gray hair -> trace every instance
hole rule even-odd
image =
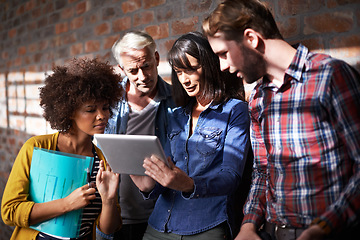
[[[151,53],[155,54],[156,46],[156,44],[152,37],[148,34],[144,32],[138,31],[131,31],[127,33],[126,33],[123,37],[115,42],[112,47],[112,52],[114,57],[118,63],[122,67],[120,56],[123,53],[129,51],[129,49],[133,49],[140,50],[146,47],[148,47],[151,52]]]

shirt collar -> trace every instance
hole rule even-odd
[[[301,44],[298,44],[293,47],[296,47],[297,49],[296,53],[292,61],[287,69],[286,68],[284,82],[286,82],[289,76],[293,79],[300,82],[301,80],[302,73],[304,70],[306,66],[305,64],[307,60],[307,58],[309,51],[305,46]],[[277,88],[275,84],[272,84],[270,80],[265,76],[259,81],[259,89],[263,90],[265,88],[269,87],[273,87]]]
[[[291,63],[285,73],[286,74],[290,76],[294,79],[298,81],[301,81],[301,77],[303,72],[304,72],[306,66],[305,65],[309,51],[304,45],[300,44],[298,44],[297,50],[295,55]]]

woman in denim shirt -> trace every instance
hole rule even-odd
[[[213,52],[207,40],[199,33],[188,33],[179,38],[174,44],[169,53],[169,62],[172,67],[172,79],[174,100],[179,107],[172,112],[169,139],[169,145],[164,149],[170,156],[168,166],[154,156],[144,160],[144,167],[148,176],[132,176],[133,180],[147,199],[159,196],[152,214],[149,219],[149,225],[143,239],[231,239],[234,220],[233,211],[233,200],[235,191],[241,180],[247,154],[250,146],[249,137],[249,119],[247,105],[244,101],[242,81],[233,74],[221,72],[218,58]]]

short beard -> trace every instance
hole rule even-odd
[[[241,50],[244,56],[246,56],[246,60],[244,66],[244,71],[241,72],[243,76],[243,79],[246,83],[251,84],[257,81],[265,75],[266,75],[266,62],[261,54],[255,50],[247,47],[243,45],[240,45]]]

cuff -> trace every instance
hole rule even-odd
[[[264,222],[264,218],[263,218],[257,214],[255,213],[249,213],[244,216],[241,226],[242,225],[246,223],[250,223],[254,224],[257,228],[258,230],[260,227]]]
[[[97,226],[96,228],[96,239],[99,240],[113,240],[114,238],[114,234],[106,234],[102,232],[101,231]]]
[[[193,192],[183,192],[181,193],[182,197],[186,200],[188,200],[194,197],[196,192],[196,188],[197,190],[196,185],[194,180],[194,188]],[[199,197],[199,195],[196,196]]]

